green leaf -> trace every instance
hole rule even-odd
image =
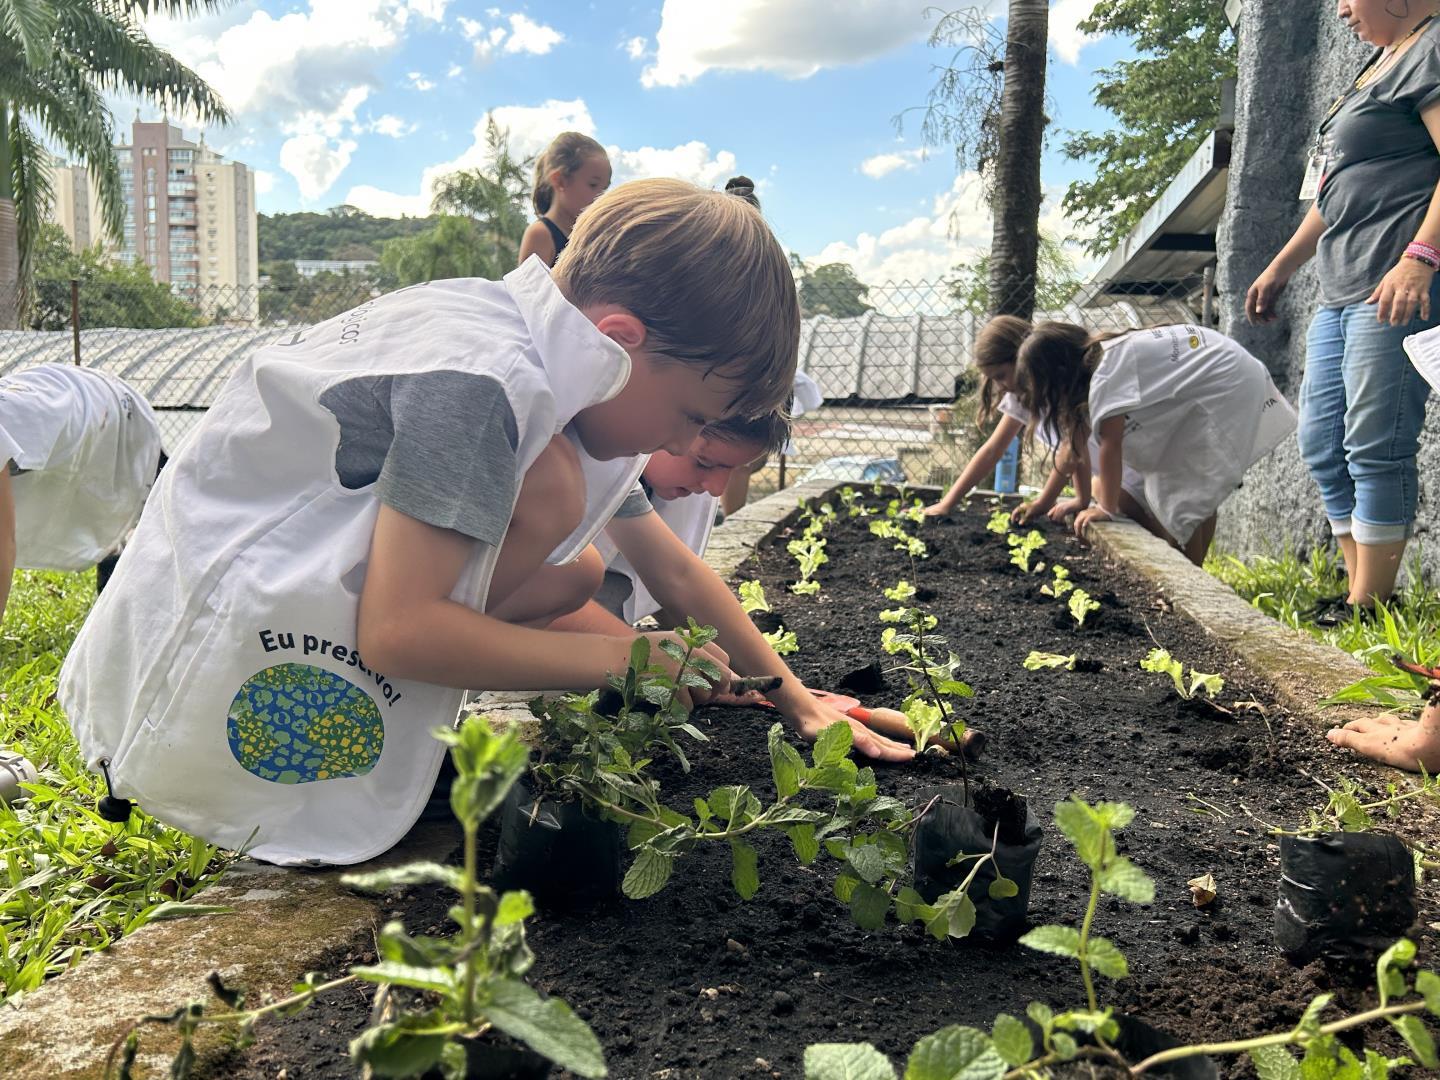
[[[1034,1041],[1029,1028],[1021,1021],[1010,1015],[1002,1013],[995,1017],[992,1033],[992,1042],[995,1050],[1008,1065],[1015,1067],[1023,1065],[1032,1059],[1035,1050]]]
[[[429,862],[420,862],[371,872],[344,874],[340,882],[347,887],[360,891],[376,893],[399,887],[422,884],[440,884],[460,892],[463,884],[463,872],[460,868],[444,866]]]
[[[1218,674],[1209,674],[1201,673],[1192,669],[1190,673],[1190,683],[1188,697],[1193,698],[1203,691],[1209,698],[1213,699],[1223,691],[1225,684],[1223,677]]]
[[[843,903],[848,904],[857,886],[864,883],[848,872],[843,872],[836,877],[833,888],[836,897]]]
[[[1325,993],[1318,995],[1309,1003],[1296,1026],[1297,1030],[1305,1031],[1313,1035],[1318,1035],[1320,1026],[1320,1016],[1333,1000],[1334,994]]]
[[[1440,977],[1428,970],[1423,970],[1417,973],[1415,983],[1415,992],[1423,998],[1426,1004],[1426,1008],[1433,1014],[1440,1016]]]
[[[799,791],[801,778],[806,774],[807,770],[801,755],[786,741],[781,725],[776,724],[769,730],[768,741],[773,777],[778,797],[787,798]]]
[[[1102,891],[1135,903],[1146,904],[1154,901],[1155,889],[1154,882],[1127,857],[1117,855],[1099,874],[1097,880]]]
[[[369,1028],[350,1043],[350,1053],[355,1065],[368,1065],[376,1077],[411,1077],[421,1075],[438,1062],[449,1040],[445,1035],[418,1035],[407,1030],[402,1022]]]
[[[1019,892],[1018,884],[1012,880],[1001,876],[991,881],[987,890],[989,897],[994,900],[999,900],[1011,898],[1017,896]]]
[[[598,1039],[586,1023],[574,1014],[566,1003],[557,998],[541,999],[533,989],[515,978],[492,982],[488,987],[488,999],[482,1007],[486,1018],[504,1033],[523,1042],[536,1052],[581,1077],[600,1078],[607,1075],[603,1052]]]
[[[1054,817],[1057,827],[1075,848],[1078,856],[1082,862],[1093,870],[1098,870],[1107,849],[1108,832],[1100,817],[1092,807],[1076,796],[1055,805]]]
[[[944,940],[948,937],[960,939],[968,936],[976,923],[977,913],[973,902],[967,894],[957,889],[938,898],[935,907],[935,914],[926,924],[927,931],[938,940]]]
[[[1080,946],[1080,935],[1078,930],[1064,926],[1049,925],[1035,928],[1020,938],[1019,943],[1035,950],[1061,956],[1078,959]]]
[[[740,840],[731,840],[732,858],[732,884],[741,898],[748,901],[756,894],[760,885],[758,873],[758,858],[756,850],[750,845]]]
[[[1093,936],[1087,942],[1086,953],[1089,964],[1095,971],[1112,979],[1125,979],[1128,975],[1128,965],[1124,956],[1112,942],[1103,937]]]
[[[818,855],[819,849],[819,843],[815,837],[815,826],[811,824],[794,825],[786,830],[798,860],[804,865],[810,865]]]
[[[673,869],[673,856],[658,851],[651,847],[640,848],[636,859],[627,872],[622,883],[622,890],[625,896],[631,899],[643,899],[659,892],[667,884]]]
[[[865,882],[874,885],[886,874],[886,861],[884,855],[878,847],[872,844],[857,844],[850,849],[847,855],[847,862]]]
[[[846,1044],[832,1043],[828,1044],[813,1044],[807,1047],[804,1054],[804,1080],[896,1080],[895,1070],[889,1061],[873,1045],[856,1043]]]
[[[898,891],[894,901],[897,919],[907,924],[919,921],[927,921],[935,915],[935,909],[926,903],[921,895],[913,887],[903,886]]]
[[[382,960],[375,964],[352,967],[351,973],[369,982],[386,983],[445,994],[455,989],[455,976],[454,969],[442,967],[423,967]]]
[[[868,931],[876,931],[883,928],[890,905],[889,893],[870,884],[861,881],[855,887],[849,899],[850,912],[857,925]]]
[[[501,896],[494,924],[497,928],[519,923],[534,914],[536,909],[532,897],[527,891],[507,891]]]
[[[629,666],[636,672],[643,672],[649,665],[651,654],[651,644],[650,639],[644,636],[637,636],[632,643],[629,660]],[[672,649],[679,651],[681,655],[673,657],[678,660],[683,656],[683,650],[679,649],[676,643],[668,639],[662,639],[661,648],[668,652]]]
[[[812,761],[816,767],[835,765],[845,760],[852,747],[854,736],[848,723],[836,722],[824,728],[817,737],[812,752]]]
[[[847,794],[852,792],[856,785],[857,765],[847,757],[839,761],[819,767],[811,771],[808,784],[815,789]],[[829,731],[839,729],[845,731],[847,740],[852,736],[848,724],[835,723],[824,730]]]
[[[1401,1035],[1418,1060],[1420,1065],[1428,1069],[1440,1068],[1440,1061],[1437,1057],[1434,1038],[1422,1020],[1413,1015],[1405,1015],[1391,1018],[1391,1023]]]
[[[1032,1001],[1027,1006],[1026,1013],[1031,1020],[1042,1028],[1047,1028],[1054,1023],[1054,1012],[1047,1004]]]
[[[1006,1063],[984,1031],[952,1024],[916,1042],[907,1063],[904,1080],[998,1080],[1008,1071]]]
[[[1303,1080],[1300,1065],[1288,1049],[1282,1046],[1267,1046],[1250,1050],[1250,1057],[1260,1080]]]

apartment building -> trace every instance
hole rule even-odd
[[[150,123],[137,120],[133,123],[130,142],[115,147],[127,216],[119,242],[104,237],[84,167],[60,166],[51,170],[57,180],[54,216],[78,248],[103,240],[121,262],[146,264],[156,279],[170,283],[175,292],[195,302],[205,313],[250,322],[258,313],[258,249],[254,174],[245,164],[226,159],[204,144],[185,139],[181,130],[167,122]]]

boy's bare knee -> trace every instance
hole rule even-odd
[[[567,579],[568,595],[562,602],[569,604],[564,611],[577,611],[587,603],[600,589],[605,571],[605,562],[594,545],[589,545],[569,568],[570,573]]]
[[[554,534],[557,542],[578,527],[583,517],[585,502],[585,483],[578,455],[572,444],[562,435],[556,435],[548,444],[524,475],[519,496],[512,519],[511,530],[518,528],[534,535]]]

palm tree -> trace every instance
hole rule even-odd
[[[534,163],[534,157],[515,158],[509,146],[509,130],[500,128],[492,116],[487,120],[486,135],[488,164],[484,167],[459,171],[442,176],[435,183],[432,196],[432,209],[435,213],[462,215],[474,220],[484,253],[481,276],[499,278],[516,266],[519,248],[528,220],[528,201],[531,189],[530,173]]]
[[[198,75],[155,44],[144,33],[140,22],[149,15],[188,16],[223,9],[233,0],[0,0],[0,327],[14,326],[30,283],[31,257],[41,224],[54,196],[47,175],[42,135],[86,165],[109,233],[118,237],[124,224],[125,206],[114,148],[114,120],[102,96],[107,92],[129,92],[172,111],[195,116],[202,123],[228,121],[228,114],[218,96]]]
[[[1004,70],[992,206],[994,216],[989,272],[991,313],[1031,318],[1035,305],[1040,242],[1039,219],[1042,196],[1040,173],[1043,133],[1046,122],[1045,105],[1049,0],[1009,0]]]

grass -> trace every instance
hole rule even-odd
[[[184,901],[223,870],[227,856],[208,844],[163,825],[136,810],[124,826],[106,822],[93,809],[104,792],[103,780],[89,772],[54,695],[62,661],[94,598],[94,575],[21,572],[16,575],[0,636],[0,748],[22,751],[41,771],[28,801],[16,807],[0,806],[0,1001],[18,1002],[18,997],[150,920],[184,914]]]
[[[1351,685],[1326,702],[1368,702],[1392,709],[1419,711],[1424,680],[1396,669],[1389,659],[1396,654],[1419,664],[1440,664],[1440,593],[1426,585],[1421,571],[1418,553],[1412,557],[1406,583],[1387,604],[1379,604],[1374,617],[1353,617],[1334,627],[1317,627],[1307,614],[1319,599],[1347,592],[1344,566],[1337,552],[1317,548],[1303,558],[1288,548],[1279,556],[1259,556],[1247,562],[1213,550],[1205,563],[1206,570],[1229,585],[1256,608],[1283,623],[1351,653],[1377,674]]]

